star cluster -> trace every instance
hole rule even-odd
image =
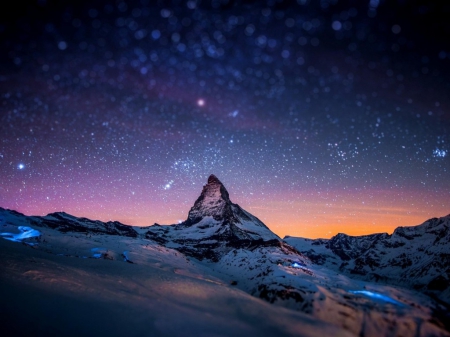
[[[430,217],[450,214],[449,76],[450,50],[449,7],[434,2],[305,0],[291,1],[74,1],[60,2],[39,0],[1,13],[0,36],[0,206],[31,214],[44,214],[62,210],[75,215],[104,220],[118,220],[131,225],[170,224],[184,219],[210,173],[217,175],[229,190],[231,199],[260,218],[279,236],[329,237],[337,233],[362,234],[392,230],[399,225],[416,225]]]

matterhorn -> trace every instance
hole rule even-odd
[[[231,202],[228,191],[215,175],[210,175],[200,195],[189,212],[187,219],[183,223],[167,226],[161,226],[157,224],[148,228],[147,237],[151,239],[155,239],[164,244],[170,242],[170,246],[199,259],[207,258],[216,261],[225,253],[233,248],[237,248],[261,246],[280,246],[282,243],[281,239],[256,217],[244,210],[238,205]]]

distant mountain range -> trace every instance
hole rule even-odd
[[[318,239],[314,240],[287,236],[284,240],[310,259],[315,264],[323,266],[348,276],[365,280],[405,286],[428,293],[445,302],[450,304],[450,215],[444,217],[431,219],[418,226],[396,228],[392,235],[385,233],[360,236],[351,236],[344,234],[339,234],[329,239]]]
[[[257,218],[232,202],[226,189],[216,176],[211,175],[184,222],[172,225],[155,225],[147,227],[132,227],[116,222],[104,222],[75,217],[62,212],[50,214],[46,216],[26,216],[15,211],[0,208],[0,235],[8,240],[22,243],[31,247],[30,254],[37,250],[60,256],[84,258],[102,258],[146,265],[150,261],[144,259],[151,246],[154,251],[178,251],[192,264],[232,286],[254,296],[287,308],[305,313],[317,319],[354,334],[373,336],[385,335],[448,336],[448,309],[450,305],[450,216],[431,219],[416,227],[398,227],[391,236],[385,233],[355,237],[339,234],[328,240],[286,237],[282,240]],[[166,264],[174,263],[168,255],[157,255]],[[394,330],[392,323],[393,315],[397,325]],[[391,286],[403,286],[404,290]]]

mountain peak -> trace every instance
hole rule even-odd
[[[210,199],[224,199],[222,200],[228,203],[231,203],[228,192],[225,187],[222,183],[215,175],[211,174],[208,179],[207,183],[203,188],[201,196],[204,195],[204,199],[208,199],[208,201],[213,201]]]
[[[187,220],[182,223],[181,226],[195,228],[200,225],[202,231],[209,227],[208,233],[211,234],[212,228],[216,228],[215,233],[223,239],[230,240],[239,240],[243,239],[254,240],[261,239],[265,241],[270,240],[275,240],[278,242],[279,238],[257,218],[244,210],[238,205],[231,202],[228,192],[222,183],[215,175],[211,174],[208,179],[207,184],[203,186],[202,192],[190,210]]]
[[[203,186],[201,194],[194,204],[190,211],[186,224],[195,224],[203,218],[209,216],[213,217],[216,220],[220,220],[224,219],[225,215],[231,213],[231,203],[228,192],[222,183],[215,175],[211,174],[208,179],[207,184]]]
[[[235,248],[263,247],[280,247],[281,243],[280,238],[255,216],[249,213],[230,200],[228,192],[220,180],[214,175],[210,175],[199,196],[190,210],[187,219],[182,223],[170,226],[151,226],[146,233],[146,237],[161,243],[173,245],[180,251],[201,260],[205,258],[217,261],[231,250]]]
[[[217,177],[213,174],[211,174],[208,179],[207,184],[218,184],[223,185]]]

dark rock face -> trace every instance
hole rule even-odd
[[[277,300],[283,300],[292,299],[296,302],[304,302],[305,300],[301,295],[298,290],[292,287],[286,286],[281,290],[275,290],[264,284],[258,285],[259,297],[273,304]],[[279,286],[284,286],[281,284],[276,284]]]
[[[427,287],[429,290],[433,290],[442,291],[446,289],[449,285],[448,284],[448,279],[447,279],[441,275],[440,275],[435,278],[429,283],[428,283]]]
[[[345,234],[339,233],[328,241],[326,245],[332,252],[338,256],[344,261],[355,259],[368,250],[373,246],[379,241],[386,238],[389,235],[385,233],[381,234],[376,234],[357,237],[353,237]]]
[[[225,219],[232,220],[233,214],[231,207],[231,203],[228,192],[216,176],[212,175],[208,179],[208,183],[204,186],[199,198],[195,201],[194,206],[190,209],[188,219],[183,223],[188,226],[197,223],[206,216],[211,216],[216,220],[220,221]]]

